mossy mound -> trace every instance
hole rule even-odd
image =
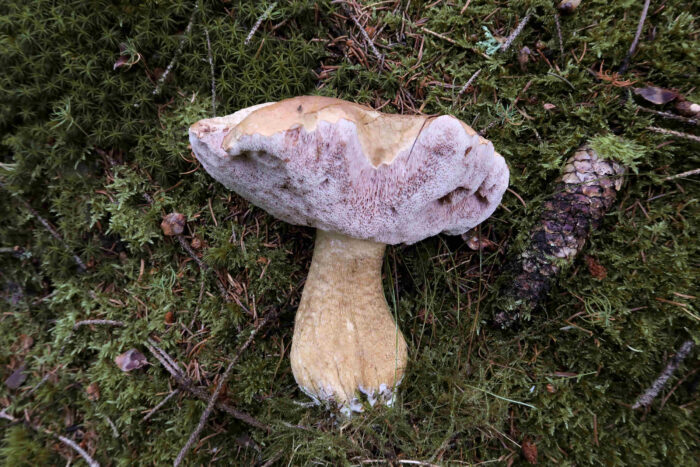
[[[157,340],[198,386],[212,388],[258,316],[280,313],[241,356],[222,399],[273,428],[261,431],[222,413],[214,413],[188,461],[195,465],[207,463],[353,464],[415,460],[435,464],[524,461],[520,447],[526,439],[537,445],[541,464],[690,465],[698,461],[698,350],[690,355],[648,411],[633,411],[629,407],[656,377],[682,342],[699,336],[698,178],[664,179],[698,167],[698,143],[648,131],[650,125],[697,134],[697,128],[640,111],[629,88],[651,82],[699,102],[698,6],[678,0],[652,5],[638,50],[625,77],[613,75],[632,42],[641,10],[640,2],[585,0],[573,14],[561,17],[561,55],[553,1],[521,0],[498,4],[484,0],[464,1],[365,2],[364,10],[352,10],[384,59],[379,61],[342,4],[304,0],[276,2],[246,45],[251,28],[273,2],[223,1],[189,2],[5,1],[0,4],[0,270],[0,378],[4,381],[24,363],[27,379],[16,388],[0,384],[0,409],[76,441],[104,465],[170,464],[196,425],[206,403],[182,391],[144,422],[143,417],[174,388],[174,381],[144,346],[149,336]],[[295,309],[311,255],[313,230],[281,224],[216,184],[195,161],[188,148],[186,127],[213,112],[209,40],[214,71],[216,114],[223,115],[253,104],[304,94],[321,94],[361,102],[389,112],[450,113],[483,131],[510,163],[512,191],[479,232],[497,247],[474,252],[458,237],[438,237],[407,247],[390,247],[384,264],[386,294],[409,344],[410,364],[394,408],[378,408],[347,421],[307,405],[291,374],[288,357]],[[495,285],[507,249],[520,245],[568,155],[590,139],[633,168],[603,229],[593,235],[584,252],[607,270],[606,279],[593,278],[582,257],[560,277],[545,306],[517,331],[494,330],[487,325],[496,301]],[[49,436],[2,420],[0,454],[6,465],[60,464],[77,454]],[[211,269],[204,273],[175,240],[161,235],[160,218],[173,210],[187,215],[186,241],[199,240],[198,252]],[[141,349],[152,364],[126,374],[112,360],[130,348]],[[507,36],[528,12],[533,16],[507,53],[495,52],[498,36]],[[72,326],[84,319],[117,320],[126,326]],[[28,207],[54,225],[62,240],[51,235]],[[241,304],[223,302],[218,285],[226,286]],[[526,44],[532,53],[522,67],[516,57]],[[483,70],[470,89],[460,90],[478,68]],[[88,270],[81,273],[72,255],[77,254]]]

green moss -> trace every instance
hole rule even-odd
[[[600,135],[593,137],[590,141],[591,148],[604,159],[613,160],[622,164],[636,173],[639,163],[648,157],[648,150],[643,146],[614,135],[609,134],[607,135]]]
[[[19,391],[0,385],[0,406],[81,443],[104,465],[170,464],[196,425],[205,403],[180,393],[144,423],[142,417],[171,391],[173,382],[151,355],[149,367],[123,374],[113,363],[114,357],[155,337],[201,386],[212,387],[253,323],[253,316],[279,310],[281,318],[263,332],[241,358],[227,387],[225,400],[273,427],[267,434],[220,413],[213,414],[189,463],[249,464],[275,459],[284,464],[358,464],[368,459],[415,460],[436,463],[522,460],[519,446],[526,437],[538,444],[541,464],[691,465],[698,457],[697,351],[689,356],[647,414],[627,407],[657,376],[680,342],[698,335],[698,242],[699,193],[696,178],[663,179],[698,167],[698,144],[649,132],[649,124],[692,133],[694,128],[638,112],[628,86],[616,86],[610,78],[630,46],[642,6],[637,2],[585,1],[573,15],[560,17],[565,56],[560,56],[553,2],[521,0],[498,4],[476,0],[460,15],[464,2],[369,2],[361,21],[381,32],[374,39],[385,58],[383,69],[338,4],[305,0],[278,2],[248,45],[243,44],[253,24],[272,2],[201,2],[190,33],[183,37],[194,2],[21,2],[9,0],[0,5],[0,97],[0,248],[21,246],[22,254],[0,253],[0,381],[25,362],[29,379]],[[450,113],[483,131],[510,163],[512,193],[506,193],[501,207],[478,231],[499,247],[477,253],[458,237],[439,236],[411,246],[389,247],[384,270],[387,299],[409,343],[410,363],[394,408],[379,408],[345,421],[312,406],[295,385],[288,359],[295,310],[311,256],[314,231],[278,222],[218,185],[194,160],[188,148],[187,126],[211,113],[211,76],[204,27],[209,34],[215,71],[217,115],[231,113],[242,107],[301,94],[323,94],[377,106],[388,112]],[[585,248],[609,273],[604,281],[591,277],[581,257],[556,283],[548,302],[527,327],[513,333],[492,329],[486,324],[499,297],[492,291],[507,249],[522,241],[567,157],[589,139],[599,152],[632,168],[615,207]],[[697,12],[678,0],[652,10],[626,79],[675,89],[698,102]],[[51,437],[0,420],[1,456],[7,465],[60,463],[68,453]],[[177,242],[160,234],[160,217],[174,210],[187,215],[187,240],[198,237],[210,272],[202,273]],[[508,52],[483,57],[484,26],[496,38],[507,36],[527,12],[534,16]],[[17,198],[21,197],[57,228],[69,248],[49,234]],[[73,324],[84,319],[119,319],[125,327],[84,326],[74,331]],[[217,280],[236,294],[241,306],[221,300]],[[518,50],[526,44],[533,52],[524,70],[517,62]],[[475,89],[458,96],[459,90],[479,68]],[[155,96],[156,82],[177,54],[168,78]],[[89,265],[87,273],[77,273],[73,252]],[[85,387],[98,383],[100,399],[89,400]],[[50,371],[54,375],[29,397],[26,393]],[[347,46],[349,40],[367,56],[367,66]],[[122,53],[129,65],[113,68]],[[34,338],[31,347],[23,346],[23,335]]]

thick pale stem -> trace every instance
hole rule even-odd
[[[401,380],[407,361],[406,342],[391,316],[384,294],[381,279],[381,269],[385,245],[319,230],[310,268],[297,314],[291,352],[291,366],[297,382],[306,393],[318,400],[334,400],[344,408],[357,409],[356,391],[362,391],[371,403],[378,399],[391,400],[394,388]]]

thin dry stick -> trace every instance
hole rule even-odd
[[[685,382],[688,378],[696,373],[700,368],[696,368],[691,371],[681,378],[679,380],[673,387],[664,397],[661,401],[660,408],[661,410],[668,400],[678,388],[681,384]]]
[[[196,306],[193,315],[192,319],[189,325],[189,328],[192,328],[196,320],[200,306],[202,301],[205,288],[205,280],[203,272],[202,273],[202,277],[200,285],[200,290]]]
[[[70,253],[81,271],[86,272],[87,268],[79,256],[75,254],[67,243],[63,238],[51,225],[48,221],[38,214],[27,201],[19,197],[15,197],[42,225],[53,237],[61,243],[66,250]],[[0,187],[5,188],[7,187],[0,181]]]
[[[180,392],[180,388],[177,388],[172,391],[162,400],[145,415],[142,420],[147,421],[155,412],[169,401],[172,397]]]
[[[520,34],[531,18],[532,14],[527,14],[520,22],[514,31],[510,34],[506,40],[506,42],[502,45],[500,51],[505,52],[509,49],[513,42]]]
[[[47,429],[33,425],[23,420],[17,418],[9,414],[3,409],[0,413],[0,417],[14,423],[24,422],[24,424],[35,431],[44,433],[56,438],[77,452],[86,462],[91,467],[100,467],[100,464],[91,457],[88,453],[72,440],[63,436],[57,434]]]
[[[154,355],[166,368],[172,375],[177,376],[182,378],[186,378],[185,374],[182,371],[178,365],[170,355],[158,346],[156,342],[149,337],[147,346]],[[154,349],[154,351],[150,349]]]
[[[632,409],[649,406],[657,396],[669,378],[670,378],[677,368],[694,347],[694,342],[691,340],[686,340],[681,346],[676,354],[667,365],[661,374],[647,390],[646,392],[639,397],[632,407]]]
[[[508,49],[524,28],[529,21],[532,15],[528,13],[521,21],[513,32],[509,36],[506,41],[498,51],[503,52],[507,51]],[[480,68],[474,73],[463,87],[459,90],[458,96],[464,93],[469,86],[480,74],[483,68]],[[494,126],[495,124],[493,121],[492,123]],[[487,129],[491,127],[491,124]]]
[[[72,330],[77,330],[79,327],[87,325],[109,325],[121,327],[126,326],[123,322],[112,320],[107,320],[96,319],[92,320],[83,320],[75,323]]]
[[[467,9],[472,0],[467,0],[466,4],[463,7],[460,11],[460,14],[464,14],[464,13]]]
[[[652,109],[641,106],[638,106],[638,109],[644,112],[655,114],[660,116],[664,118],[675,120],[691,125],[697,125],[700,123],[697,119],[689,118],[674,114],[669,112],[665,112]]]
[[[343,8],[353,21],[359,30],[361,34],[369,46],[379,63],[379,68],[382,69],[384,62],[384,57],[377,49],[374,43],[369,36],[362,25],[347,5],[348,4],[343,4]]]
[[[59,365],[52,371],[50,371],[45,374],[42,378],[32,389],[22,396],[22,400],[23,399],[28,397],[40,388],[49,378],[49,377],[61,368],[61,365]]]
[[[19,247],[13,248],[15,247],[0,247],[0,253],[6,254],[10,254],[16,257],[20,257],[27,251]]]
[[[159,95],[161,88],[174,66],[182,51],[184,46],[184,42],[186,38],[190,33],[197,12],[199,7],[199,3],[195,3],[195,5],[188,24],[185,31],[180,40],[178,47],[171,61],[167,67],[165,71],[158,80],[155,88],[152,93],[154,95]]]
[[[667,181],[672,180],[680,178],[685,178],[693,175],[700,174],[700,168],[696,169],[695,169],[678,174],[671,176],[667,177],[662,180]]]
[[[106,420],[110,426],[114,438],[119,438],[119,433],[115,424],[114,423],[108,416],[104,415],[103,416]]]
[[[215,72],[213,60],[212,49],[208,30],[205,26],[204,30],[207,44],[208,52],[208,60],[210,65],[211,71],[211,81],[212,103],[212,116],[216,116],[216,91]]]
[[[273,10],[277,4],[277,2],[272,3],[266,10],[258,19],[249,33],[244,42],[244,45],[248,45],[250,41],[263,22]]]
[[[560,22],[560,17],[559,15],[556,11],[554,14],[555,23],[557,31],[560,50],[560,55],[563,60],[564,54],[564,52],[563,41]]]
[[[648,11],[650,0],[645,0],[643,7],[642,13],[638,24],[635,36],[629,50],[622,63],[618,71],[621,75],[625,73],[629,65],[632,56],[635,52],[641,35],[644,24]]]
[[[198,387],[181,372],[179,368],[168,354],[157,346],[150,338],[149,343],[145,345],[151,353],[166,369],[176,381],[180,387],[200,399],[205,401],[209,401],[211,395],[202,388]],[[269,432],[270,427],[264,424],[245,412],[240,411],[225,403],[221,402],[216,402],[216,408],[250,425]]]
[[[182,234],[178,234],[176,237],[181,246],[198,265],[204,272],[209,269],[208,265],[203,262],[195,253]]]
[[[178,241],[182,247],[189,255],[198,265],[203,272],[209,271],[209,266],[200,259],[195,253],[182,234],[176,236]],[[216,277],[215,282],[217,286],[224,301],[229,302],[231,301],[229,297],[226,289]]]
[[[690,134],[662,128],[650,126],[645,129],[658,133],[665,134],[682,138],[688,139],[693,141],[700,142],[700,137]]]
[[[482,67],[475,72],[474,73],[466,83],[460,90],[458,93],[458,96],[461,96],[467,89],[472,83],[480,74],[482,70]]]
[[[220,378],[216,388],[210,399],[208,404],[201,416],[197,426],[190,436],[188,440],[179,453],[173,465],[177,467],[181,464],[185,456],[193,444],[197,441],[202,430],[214,407],[223,387],[224,383],[227,381],[234,366],[242,354],[253,341],[256,335],[261,328],[269,322],[272,317],[277,313],[272,313],[267,316],[254,328],[249,337],[241,347],[231,361],[223,374]]]
[[[274,465],[276,461],[282,457],[283,451],[280,450],[275,453],[270,459],[260,466],[263,467],[269,467],[273,465]]]

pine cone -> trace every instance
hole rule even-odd
[[[531,311],[546,297],[553,279],[560,271],[562,266],[569,265],[580,252],[590,232],[599,228],[605,214],[614,202],[623,180],[624,167],[617,163],[604,160],[591,147],[583,146],[568,160],[557,183],[555,191],[544,203],[543,211],[530,236],[526,249],[509,261],[505,272],[514,278],[499,293],[499,309],[494,318],[495,323],[502,327],[509,327],[517,321],[523,313]]]

